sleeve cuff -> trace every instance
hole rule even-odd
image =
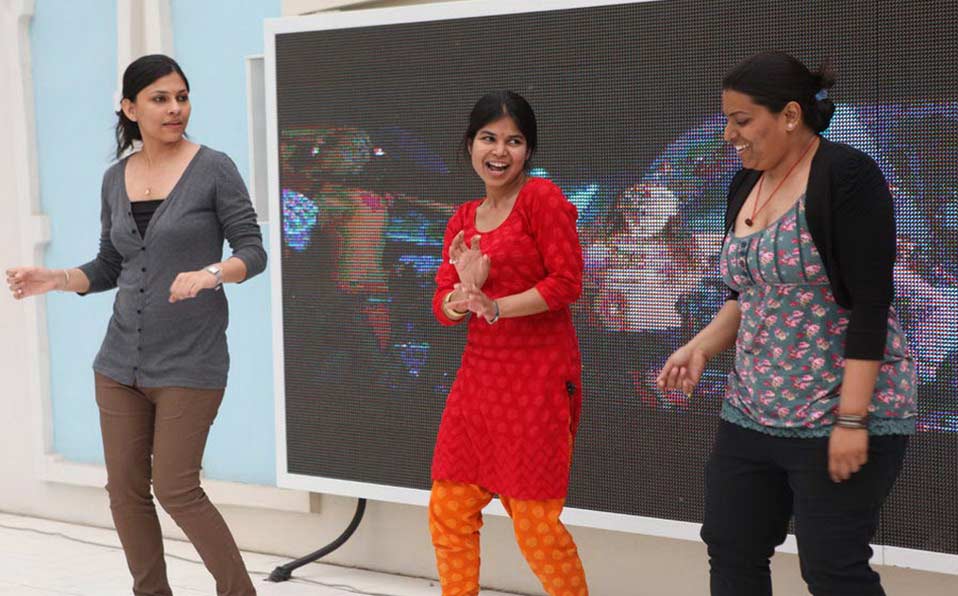
[[[846,334],[846,342],[844,355],[846,359],[873,360],[873,361],[882,360],[884,356],[888,329],[888,307],[873,307],[871,308],[856,308],[852,310]]]
[[[78,268],[82,271],[89,281],[89,286],[86,292],[77,292],[78,295],[83,296],[94,293],[102,292],[110,289],[114,286],[102,272],[95,261],[92,261],[79,266]]]
[[[562,305],[557,303],[550,288],[549,284],[544,281],[542,281],[534,286],[545,302],[549,311],[553,311],[559,309]]]
[[[236,283],[243,283],[265,271],[266,261],[266,255],[264,250],[261,255],[259,250],[253,250],[241,249],[230,254],[230,258],[236,258],[242,261],[246,268],[246,273],[245,278]]]

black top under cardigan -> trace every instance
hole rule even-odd
[[[98,256],[80,267],[90,282],[87,294],[117,289],[112,315],[105,337],[93,365],[95,371],[124,385],[144,387],[181,387],[201,389],[221,389],[228,383],[229,356],[226,333],[230,319],[226,291],[204,290],[192,299],[170,303],[170,287],[179,273],[196,271],[223,260],[224,240],[228,240],[233,256],[246,264],[246,281],[265,270],[267,259],[256,215],[243,180],[234,162],[225,154],[202,145],[165,199],[159,203],[143,234],[138,230],[133,208],[141,208],[129,200],[125,182],[125,170],[129,156],[113,165],[104,174],[101,195],[101,230]]]
[[[806,218],[813,241],[822,258],[836,302],[850,311],[844,355],[846,359],[882,360],[887,336],[888,314],[894,296],[893,273],[896,251],[896,235],[892,197],[883,175],[875,162],[866,154],[847,145],[828,141],[823,138],[812,161],[806,194]],[[730,183],[725,221],[726,233],[732,230],[738,214],[762,172],[757,170],[741,169]],[[738,294],[732,291],[728,299],[737,299]]]

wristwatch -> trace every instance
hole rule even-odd
[[[223,282],[222,273],[222,269],[216,264],[208,266],[203,270],[213,275],[216,279],[217,284],[213,290],[220,290],[222,286]]]

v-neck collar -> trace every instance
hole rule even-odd
[[[184,179],[188,176],[199,157],[206,150],[206,146],[201,144],[167,195],[165,199],[162,199],[153,216],[148,223],[145,233],[140,238],[145,242],[156,222],[166,210],[168,203],[175,198],[176,194]],[[122,171],[122,181],[123,195],[127,204],[132,206],[135,202],[130,199],[127,188],[126,181],[126,169],[131,155],[124,159]],[[132,214],[132,207],[127,211]]]

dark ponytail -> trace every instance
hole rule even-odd
[[[726,75],[722,84],[723,90],[733,90],[747,95],[757,104],[764,106],[773,113],[780,113],[789,102],[796,101],[802,109],[803,122],[816,134],[827,130],[835,110],[835,105],[828,93],[835,83],[835,75],[830,61],[826,60],[818,70],[813,72],[797,59],[783,52],[768,51],[756,54],[741,62]]]
[[[826,59],[816,72],[812,73],[816,85],[819,90],[814,97],[815,103],[811,110],[812,119],[806,119],[812,129],[820,133],[827,129],[837,106],[829,96],[829,90],[835,85],[836,79],[835,73],[830,59]]]
[[[141,90],[150,85],[158,79],[170,74],[175,73],[181,77],[189,91],[189,85],[188,80],[180,67],[175,60],[167,56],[159,54],[142,56],[130,64],[126,69],[123,76],[122,98],[134,101]],[[118,120],[115,126],[116,146],[116,158],[120,159],[125,152],[133,146],[134,141],[141,141],[142,137],[138,124],[128,118],[121,108],[116,113]]]

